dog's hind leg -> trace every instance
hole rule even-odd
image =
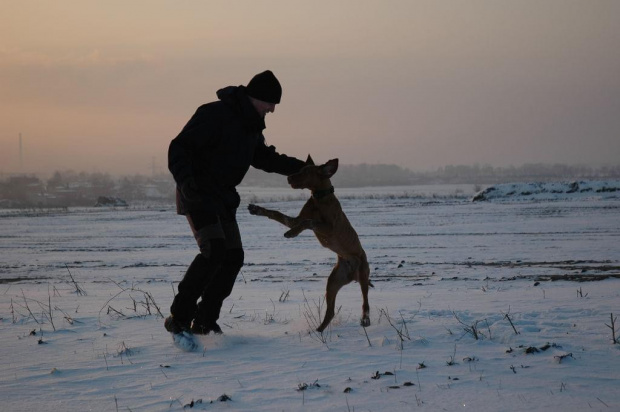
[[[351,282],[351,278],[350,277],[351,273],[349,264],[343,259],[339,258],[337,263],[328,279],[326,291],[326,305],[327,307],[325,316],[321,324],[317,329],[318,332],[322,332],[329,324],[335,315],[335,308],[336,296],[339,290],[345,285]]]
[[[360,285],[362,293],[363,300],[362,315],[360,322],[361,326],[366,327],[370,325],[369,310],[368,296],[369,284],[370,286],[369,275],[370,270],[368,263],[365,258],[361,264],[358,273],[358,281]]]

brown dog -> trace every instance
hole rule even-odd
[[[361,326],[370,326],[368,296],[368,289],[371,285],[369,279],[369,267],[365,251],[362,247],[357,234],[349,222],[336,197],[330,179],[338,169],[338,159],[333,159],[322,165],[316,166],[309,155],[305,166],[299,172],[288,177],[288,183],[295,189],[308,189],[312,191],[312,196],[303,207],[297,218],[287,216],[277,211],[271,210],[252,204],[247,207],[252,215],[265,216],[290,228],[283,236],[290,238],[296,237],[304,230],[309,229],[313,230],[321,245],[335,252],[338,256],[338,260],[328,279],[326,291],[326,298],[327,308],[325,316],[317,331],[322,332],[332,320],[335,314],[335,304],[336,296],[341,287],[353,281],[359,282],[363,298]]]

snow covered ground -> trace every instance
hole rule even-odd
[[[356,283],[345,287],[338,295],[339,314],[324,336],[311,332],[334,256],[306,232],[295,239],[284,239],[284,226],[249,214],[244,208],[249,201],[293,215],[299,210],[307,193],[287,190],[245,188],[239,217],[247,260],[231,297],[225,302],[220,323],[226,334],[199,338],[200,351],[182,352],[162,327],[177,283],[197,251],[183,217],[175,216],[173,207],[93,208],[52,211],[0,211],[0,393],[2,411],[165,411],[192,410],[225,411],[553,411],[620,411],[620,345],[612,343],[612,316],[620,315],[620,199],[616,196],[549,196],[543,199],[505,197],[485,202],[471,202],[475,192],[472,186],[417,187],[335,190],[368,253],[374,287],[369,293],[372,326],[360,327],[361,295]],[[616,338],[620,338],[620,323],[615,323]]]

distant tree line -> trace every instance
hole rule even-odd
[[[519,167],[495,167],[488,165],[452,165],[441,167],[434,171],[416,172],[395,165],[379,164],[341,165],[332,180],[334,184],[341,187],[388,186],[432,184],[490,184],[516,182],[567,180],[620,179],[620,165],[603,167],[573,166],[558,164],[532,164],[523,164]],[[287,187],[286,179],[279,175],[266,173],[255,169],[251,169],[242,184],[249,186]]]
[[[493,167],[489,165],[482,166],[478,165],[465,166],[461,165],[441,167],[434,172],[416,174],[418,178],[433,183],[465,183],[484,184],[541,181],[584,180],[607,179],[615,179],[620,178],[620,165],[612,166],[595,167],[578,165],[528,163],[518,167]]]
[[[175,194],[175,184],[170,174],[151,176],[138,175],[114,177],[107,173],[92,173],[68,171],[57,171],[47,180],[31,175],[16,175],[0,176],[0,207],[8,208],[29,207],[51,207],[92,206],[96,204],[98,198],[103,196],[121,199],[128,203],[145,202],[158,202],[173,203]],[[338,187],[391,186],[430,184],[489,184],[519,182],[546,181],[620,179],[620,165],[600,167],[536,164],[525,164],[519,167],[494,167],[487,165],[453,165],[441,167],[434,171],[422,172],[414,172],[396,165],[382,164],[361,164],[357,165],[341,165],[337,173],[331,180]],[[287,187],[286,178],[280,175],[267,173],[251,168],[241,185],[245,186]]]
[[[340,165],[336,174],[331,180],[339,187],[387,186],[409,185],[414,183],[413,172],[395,165],[379,164],[375,165],[363,164],[358,165]],[[288,187],[286,177],[273,173],[267,173],[260,170],[251,168],[241,184],[245,186],[280,187]]]
[[[169,175],[164,175],[149,177],[141,175],[123,176],[115,178],[106,173],[92,173],[68,171],[56,171],[50,179],[44,180],[34,175],[13,175],[0,180],[0,207],[8,208],[41,207],[95,206],[99,197],[109,197],[122,199],[128,202],[154,201],[161,202],[172,202],[174,198],[175,184]]]

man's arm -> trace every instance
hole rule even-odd
[[[278,153],[274,146],[267,146],[263,140],[256,148],[252,165],[254,167],[270,173],[276,173],[287,176],[298,172],[301,168],[305,166],[305,162],[293,157]]]

